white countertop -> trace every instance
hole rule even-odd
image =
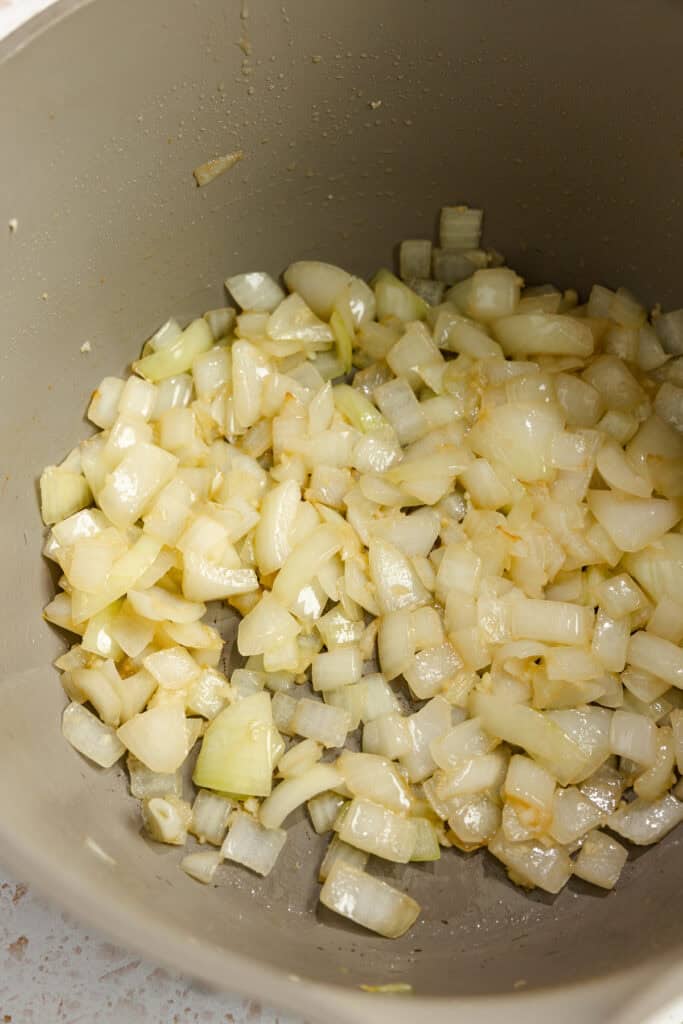
[[[24,885],[10,878],[0,868],[0,1023],[5,1024],[115,1024],[295,1024],[294,1019],[241,997],[218,994],[122,949],[91,929],[81,926],[65,913],[47,904]]]

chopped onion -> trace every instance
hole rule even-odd
[[[221,711],[211,722],[205,734],[193,774],[193,780],[197,786],[222,792],[250,796],[269,796],[272,786],[272,774],[277,759],[276,754],[279,737],[273,723],[270,694],[260,692],[243,699]]]
[[[586,881],[605,889],[612,889],[615,885],[628,858],[628,852],[622,845],[604,833],[596,830],[590,833],[585,840],[574,864],[574,874]]]
[[[134,371],[147,380],[155,383],[186,372],[191,369],[195,358],[212,347],[213,341],[211,330],[205,320],[199,319],[191,322],[178,338],[169,345],[159,349],[135,362],[133,366]]]
[[[312,683],[315,690],[324,691],[355,683],[361,679],[362,661],[359,648],[354,646],[345,646],[337,649],[316,655],[313,660],[312,667]]]
[[[140,799],[171,795],[178,797],[182,797],[182,780],[179,772],[169,773],[154,773],[130,753],[127,758],[127,765],[129,773],[131,794]]]
[[[449,249],[474,249],[478,247],[481,237],[483,217],[483,211],[479,209],[472,209],[466,206],[446,206],[441,209],[439,231],[440,242],[443,247]]]
[[[321,903],[333,911],[387,938],[397,938],[404,934],[414,923],[420,911],[419,905],[413,900],[381,880],[374,878],[351,864],[338,860],[330,870],[320,895]]]
[[[279,824],[305,802],[316,832],[336,832],[320,870],[324,903],[383,935],[401,935],[419,912],[413,901],[362,872],[370,853],[397,863],[434,861],[449,844],[468,852],[487,845],[517,883],[556,893],[573,873],[607,889],[614,885],[625,860],[623,848],[596,829],[605,826],[640,844],[655,841],[682,819],[683,703],[683,401],[682,311],[651,313],[624,288],[593,287],[587,304],[549,284],[528,288],[497,252],[481,248],[481,211],[453,206],[442,211],[440,245],[410,239],[399,248],[401,279],[381,269],[370,285],[332,264],[302,260],[284,272],[288,294],[265,272],[233,275],[225,283],[241,309],[212,309],[183,329],[170,319],[146,343],[130,377],[106,377],[91,398],[88,415],[99,430],[41,476],[41,506],[50,531],[42,551],[62,572],[45,620],[76,634],[79,642],[55,661],[69,704],[62,721],[65,738],[94,762],[109,767],[127,750],[131,790],[141,801],[148,835],[181,846],[189,831],[222,851],[188,855],[181,866],[193,877],[210,884],[223,855],[264,875],[271,870],[286,837]],[[200,789],[192,808],[180,798],[190,753],[201,738],[192,780]],[[231,641],[247,664],[233,668]]]
[[[346,801],[344,798],[333,792],[324,792],[308,801],[307,807],[314,829],[319,835],[332,830],[340,810]]]
[[[339,839],[339,835],[334,835],[329,845],[319,870],[319,882],[324,883],[327,879],[335,864],[340,863],[361,870],[366,866],[369,856],[366,852],[351,846]]]
[[[327,764],[317,764],[301,775],[286,779],[278,784],[262,804],[260,810],[260,822],[268,829],[278,828],[293,810],[324,791],[335,788],[341,780],[339,772],[332,766]]]
[[[339,267],[317,261],[301,261],[291,264],[284,273],[284,280],[289,290],[300,295],[317,316],[327,319],[331,316],[335,302],[344,289],[351,281],[350,275]]]
[[[209,843],[216,846],[221,846],[226,833],[230,816],[234,808],[233,802],[229,799],[211,791],[200,789],[192,806],[192,818],[189,829],[201,843]]]
[[[184,800],[172,795],[168,795],[164,797],[153,797],[142,802],[142,815],[144,828],[151,838],[157,841],[172,845],[184,845],[187,837],[187,831],[191,817],[191,808]]]
[[[110,767],[125,753],[125,747],[113,729],[101,722],[98,717],[79,704],[72,702],[64,711],[62,718],[62,732],[64,737],[73,747],[90,760],[104,768]]]
[[[683,651],[677,644],[648,632],[640,631],[632,635],[629,642],[627,654],[627,660],[629,665],[646,670],[673,686],[683,689]]]
[[[407,787],[396,768],[386,759],[373,754],[344,751],[340,757],[336,765],[351,795],[373,800],[398,813],[408,813],[411,806],[411,798]]]
[[[189,854],[183,858],[180,865],[183,871],[191,877],[205,884],[210,884],[213,880],[222,860],[221,853],[208,851]]]
[[[496,339],[502,346],[506,355],[516,357],[543,354],[577,356],[585,359],[593,353],[594,339],[589,327],[580,320],[559,314],[530,313],[510,316],[504,315],[493,323],[493,332]]]
[[[427,239],[420,239],[416,240],[405,240],[401,243],[399,254],[400,277],[405,281],[414,278],[428,279],[430,277],[431,265],[432,243]]]
[[[407,863],[410,859],[415,845],[416,829],[414,821],[393,812],[377,803],[366,799],[355,798],[352,801],[339,832],[340,839],[368,853],[398,863]]]
[[[572,872],[572,863],[565,849],[557,845],[548,845],[535,841],[513,843],[506,840],[500,831],[489,843],[488,850],[505,865],[512,880],[529,888],[538,887],[550,893],[557,893],[564,887]]]
[[[292,731],[301,736],[316,740],[326,747],[339,747],[343,745],[350,727],[350,714],[345,709],[323,704],[319,702],[304,698],[296,703],[291,724]]]
[[[683,803],[670,793],[652,802],[639,799],[623,805],[609,817],[607,823],[610,829],[636,845],[648,845],[659,841],[683,820]]]
[[[579,790],[574,787],[556,789],[554,795],[552,809],[552,818],[548,831],[550,836],[563,846],[570,846],[592,829],[598,826],[603,821],[603,813],[599,807]]]
[[[173,773],[183,763],[188,751],[184,711],[176,704],[169,704],[165,706],[155,707],[134,716],[119,728],[116,735],[129,751],[152,771],[162,773]]]
[[[252,272],[234,276],[226,279],[225,286],[240,307],[245,310],[264,312],[272,312],[285,297],[283,290],[267,273],[259,272]]]
[[[221,855],[224,859],[231,860],[243,865],[259,875],[265,876],[271,872],[286,841],[287,835],[285,830],[278,828],[266,828],[248,814],[237,810],[232,817],[228,834],[221,848]]]

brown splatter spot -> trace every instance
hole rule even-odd
[[[257,1021],[262,1015],[262,1008],[261,1003],[255,1000],[250,1000],[245,1007],[247,1021]]]
[[[9,1014],[5,1014],[3,1017],[3,1022],[4,1020],[5,1024],[10,1024],[11,1021],[12,1023],[12,1016]]]
[[[16,885],[14,893],[12,897],[12,903],[16,905],[23,899],[28,892],[28,886],[22,883]]]
[[[23,935],[19,937],[12,943],[8,945],[7,949],[11,956],[18,960],[22,960],[29,941],[27,937]]]
[[[235,1019],[233,1014],[229,1012],[228,1011],[225,1015],[225,1021],[229,1024],[234,1024]]]

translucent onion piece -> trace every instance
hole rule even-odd
[[[398,938],[412,926],[420,912],[420,907],[415,901],[384,882],[347,863],[338,860],[331,869],[320,895],[320,902],[329,909],[387,938]]]
[[[293,810],[324,791],[335,788],[342,778],[333,766],[319,763],[302,774],[279,783],[261,805],[260,812],[260,819],[265,828],[278,828]]]
[[[287,833],[282,829],[267,829],[248,814],[238,811],[233,814],[228,834],[221,848],[222,857],[236,862],[263,876],[268,875],[273,868],[286,841]]]
[[[77,703],[72,702],[64,711],[62,719],[62,732],[64,737],[73,747],[90,760],[104,768],[110,768],[125,753],[125,747],[112,728],[102,723],[99,718]]]
[[[619,842],[599,831],[594,831],[587,836],[574,863],[574,875],[592,884],[605,889],[612,889],[615,885],[628,858],[628,852]]]
[[[648,845],[659,841],[683,820],[683,803],[670,793],[652,802],[637,799],[624,805],[608,817],[607,823],[610,829],[636,845]]]

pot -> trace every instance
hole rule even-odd
[[[679,833],[631,858],[617,891],[602,896],[575,880],[556,898],[515,888],[488,856],[444,856],[435,868],[407,868],[410,890],[424,907],[419,926],[393,944],[315,910],[318,841],[303,818],[296,820],[277,871],[263,882],[226,866],[220,888],[201,887],[178,870],[179,852],[144,841],[122,769],[100,772],[64,744],[58,724],[64,697],[51,663],[65,642],[40,619],[54,584],[41,552],[42,531],[36,498],[36,476],[82,437],[86,396],[106,373],[120,374],[146,338],[169,313],[183,318],[224,302],[221,280],[240,269],[279,271],[294,258],[325,258],[364,275],[387,263],[398,240],[431,231],[440,204],[462,202],[486,207],[489,240],[530,280],[586,288],[594,281],[633,288],[645,301],[680,302],[683,5],[672,0],[577,0],[573,4],[496,0],[386,0],[330,2],[243,0],[62,0],[0,44],[0,305],[1,563],[7,575],[2,601],[0,827],[3,860],[63,906],[149,956],[226,990],[237,989],[315,1019],[401,1023],[429,1013],[431,1021],[525,1021],[532,1015],[562,1021],[639,1021],[683,985]],[[196,188],[192,169],[210,158],[237,150],[245,157],[208,187]],[[411,999],[365,994],[359,985],[412,984]]]

